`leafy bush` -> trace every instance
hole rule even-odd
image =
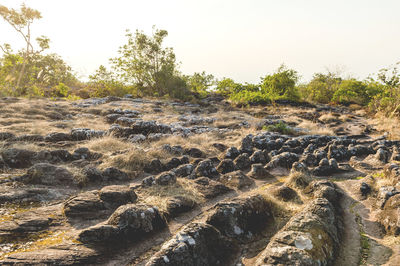
[[[367,105],[371,100],[375,96],[382,92],[381,87],[376,85],[378,84],[364,82],[353,79],[348,80],[343,80],[333,95],[332,100],[333,102],[342,103],[356,103],[362,105]]]
[[[324,103],[330,103],[336,91],[338,90],[342,80],[338,75],[330,72],[326,73],[328,74],[318,73],[314,74],[313,79],[307,84],[299,87],[300,94],[304,100],[313,102]]]
[[[268,131],[282,133],[280,134],[290,135],[294,134],[294,133],[293,129],[283,122],[281,120],[280,122],[273,125],[264,126],[263,129],[264,130]]]
[[[261,91],[268,96],[271,100],[276,101],[274,100],[282,99],[294,101],[297,101],[301,98],[297,90],[296,84],[299,78],[298,73],[292,69],[288,69],[285,65],[281,65],[275,73],[270,75],[265,76],[262,80],[261,85]]]

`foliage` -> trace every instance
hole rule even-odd
[[[381,91],[380,86],[377,86],[377,84],[360,81],[353,79],[343,80],[333,95],[332,100],[333,102],[342,103],[356,103],[362,105],[367,105],[371,100],[374,96],[378,95]]]
[[[186,83],[184,86],[182,80],[178,77],[177,66],[175,55],[172,48],[164,48],[162,44],[164,39],[169,33],[165,30],[161,30],[153,28],[153,33],[151,37],[138,30],[133,35],[128,29],[126,35],[128,39],[127,44],[123,45],[118,51],[120,56],[110,60],[113,65],[113,69],[117,72],[123,83],[136,86],[144,95],[156,96],[177,95],[183,95],[187,93]],[[186,92],[176,92],[181,89]]]
[[[336,74],[331,72],[326,73],[328,74],[318,73],[314,74],[313,79],[306,85],[299,88],[302,98],[308,101],[322,103],[328,103],[332,101],[333,96],[338,89],[343,79]]]
[[[203,72],[199,73],[195,72],[193,75],[189,76],[190,75],[184,76],[184,78],[187,84],[187,86],[190,90],[201,98],[207,96],[209,93],[210,87],[214,85],[215,81],[214,76],[203,71]]]
[[[296,101],[300,99],[300,97],[296,87],[296,84],[299,78],[298,73],[292,69],[288,69],[285,65],[281,65],[274,74],[267,75],[262,79],[261,86],[261,90],[264,94],[268,95],[269,98],[274,101],[279,99],[283,99]]]
[[[290,127],[285,123],[281,121],[280,122],[272,125],[264,126],[263,125],[263,130],[274,132],[276,132],[287,135],[290,135],[294,133],[293,129]]]

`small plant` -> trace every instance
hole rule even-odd
[[[280,122],[273,125],[263,126],[263,128],[261,129],[272,132],[276,132],[287,135],[290,135],[294,133],[293,129],[285,123],[281,121]]]

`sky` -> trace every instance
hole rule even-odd
[[[108,59],[117,56],[118,47],[126,43],[125,30],[141,30],[151,35],[153,25],[160,29],[166,29],[169,34],[165,41],[165,45],[174,49],[181,70],[184,74],[205,71],[218,78],[229,77],[238,82],[258,83],[261,77],[273,72],[283,63],[299,72],[303,81],[311,80],[313,73],[340,70],[344,75],[362,79],[382,68],[400,61],[400,0],[200,0],[107,0],[0,0],[0,4],[12,8],[18,8],[23,3],[41,12],[43,18],[33,23],[32,28],[34,37],[44,35],[50,38],[51,51],[60,55],[83,79],[94,72],[100,65],[108,65]],[[0,20],[0,43],[10,43],[15,49],[23,47],[23,40],[4,20]]]

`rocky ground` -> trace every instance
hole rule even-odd
[[[59,100],[33,100],[10,98],[0,99],[0,259],[1,265],[20,264],[149,265],[400,265],[400,141],[388,139],[362,112],[342,107],[285,104],[237,108],[219,98],[209,98],[197,104],[140,99],[108,97],[70,102]],[[271,131],[270,125],[286,123],[285,134]]]

